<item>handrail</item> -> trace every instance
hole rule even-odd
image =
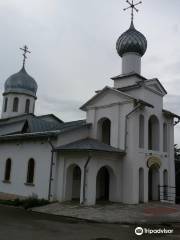
[[[160,201],[164,201],[173,202],[177,199],[176,192],[176,187],[174,186],[162,185],[158,185],[159,193],[159,197]]]

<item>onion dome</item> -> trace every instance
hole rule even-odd
[[[24,64],[22,68],[18,73],[16,73],[14,74],[7,79],[4,86],[4,94],[11,93],[19,93],[26,94],[31,96],[36,97],[37,87],[38,87],[36,81],[29,75],[28,74],[25,69]]]
[[[133,22],[134,21],[132,21],[129,29],[121,35],[117,41],[116,46],[117,51],[120,57],[122,57],[124,54],[132,52],[135,53],[139,54],[141,57],[145,54],[147,47],[147,41],[144,35],[135,29]]]

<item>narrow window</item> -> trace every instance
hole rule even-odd
[[[5,167],[5,171],[4,180],[6,181],[10,181],[11,169],[11,159],[7,159],[6,162]]]
[[[167,131],[167,125],[165,122],[163,125],[163,151],[166,152],[167,152],[167,143],[168,139],[166,138],[168,138],[167,134],[168,136]]]
[[[144,117],[145,116],[141,115],[139,117],[139,148],[144,148]]]
[[[6,96],[4,103],[4,112],[8,111],[7,110],[8,98]]]
[[[18,112],[19,99],[16,97],[14,98],[13,107],[13,112]]]
[[[153,150],[158,151],[159,149],[159,143],[160,139],[159,134],[159,122],[158,118],[154,115],[152,115],[149,120],[148,127],[148,140],[149,150]]]
[[[30,105],[30,100],[28,99],[26,100],[25,109],[25,113],[29,114],[27,113],[29,113]]]
[[[111,121],[109,119],[105,118],[101,119],[98,122],[98,136],[99,140],[106,144],[110,145],[111,135]]]
[[[27,178],[27,183],[28,183],[32,184],[34,180],[34,173],[35,163],[34,159],[30,159],[28,163]]]
[[[102,126],[102,142],[107,144],[110,145],[110,137],[111,127],[111,123],[109,119],[107,119],[103,121]]]

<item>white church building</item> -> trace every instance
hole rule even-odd
[[[168,186],[175,187],[174,146],[174,127],[180,120],[179,116],[163,108],[163,98],[167,93],[160,81],[156,78],[148,79],[141,75],[141,59],[147,50],[147,41],[144,35],[136,30],[132,21],[129,29],[120,36],[116,45],[117,52],[122,59],[122,74],[111,78],[115,84],[111,87],[107,86],[100,90],[79,109],[86,112],[86,119],[77,121],[65,122],[52,114],[37,116],[34,113],[37,96],[37,82],[26,72],[24,64],[21,70],[7,79],[4,86],[2,113],[0,121],[0,192],[22,197],[28,197],[34,194],[39,198],[48,199],[52,201],[56,200],[60,202],[78,200],[80,204],[95,205],[99,200],[132,204],[136,204],[160,199],[159,186]]]

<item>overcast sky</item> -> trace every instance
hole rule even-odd
[[[111,77],[121,73],[121,58],[116,54],[115,46],[117,38],[129,27],[130,21],[130,13],[121,10],[127,6],[125,0],[93,0],[89,1],[85,0],[32,0],[28,1],[20,0],[0,0],[0,42],[0,90],[3,91],[3,85],[8,76],[16,72],[22,67],[22,57],[19,47],[27,44],[32,52],[28,59],[26,68],[29,74],[35,78],[38,84],[38,100],[36,104],[36,114],[54,113],[62,119],[68,121],[84,118],[85,114],[77,109],[94,94],[94,91],[102,88],[106,85],[112,86],[112,82]],[[179,12],[180,6],[180,0],[143,0],[143,4],[139,6],[140,12],[135,17],[135,27],[145,35],[148,41],[148,48],[146,54],[142,60],[142,76],[149,78],[157,77],[168,91],[168,96],[164,98],[165,108],[180,114],[180,16]],[[180,127],[178,126],[175,134],[176,140],[180,145]]]

